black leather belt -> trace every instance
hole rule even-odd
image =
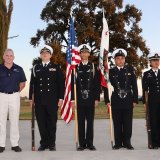
[[[19,91],[9,92],[0,91],[0,93],[9,94],[13,94],[18,92]]]

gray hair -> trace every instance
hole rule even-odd
[[[12,49],[8,48],[4,51],[4,55],[5,54],[8,52],[12,52],[14,55],[14,51]]]

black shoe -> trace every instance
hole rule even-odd
[[[117,150],[123,147],[120,145],[114,145],[113,148],[113,150]]]
[[[18,146],[14,146],[16,147],[13,147],[10,149],[16,152],[21,152],[23,150]]]
[[[0,153],[2,153],[5,149],[5,147],[0,147]]]
[[[80,145],[77,149],[77,151],[83,151],[85,148],[81,146]]]
[[[130,144],[128,145],[124,145],[124,149],[125,148],[129,150],[134,150],[134,147]]]
[[[49,150],[52,151],[56,151],[56,147],[54,146],[49,146]]]
[[[40,146],[38,149],[38,151],[45,151],[43,150],[48,149],[48,147],[41,145]]]
[[[92,145],[93,146],[88,146],[87,148],[92,151],[95,151],[96,149],[96,147]]]

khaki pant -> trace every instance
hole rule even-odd
[[[19,92],[15,92],[17,93],[10,94],[0,93],[0,145],[1,147],[5,147],[6,137],[6,132],[7,116],[9,112],[10,129],[10,139],[12,147],[18,146],[19,136],[19,121],[20,103],[20,97]]]

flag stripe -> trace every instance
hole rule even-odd
[[[71,90],[71,74],[72,70],[70,66],[66,68],[69,70],[67,70],[67,74],[65,75],[67,75],[65,84],[66,88],[65,86],[66,90],[65,88],[64,102],[63,106],[61,110],[61,115],[63,119],[68,109],[69,107],[70,109],[69,103],[68,105],[69,101],[67,100],[71,98],[71,92],[66,92]]]

